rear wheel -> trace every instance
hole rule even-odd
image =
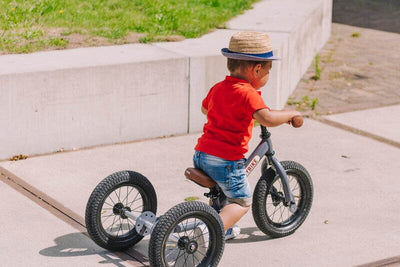
[[[266,168],[263,165],[263,173],[255,188],[253,196],[253,202],[252,209],[253,217],[259,229],[271,237],[281,237],[289,235],[293,233],[299,228],[306,218],[311,208],[313,196],[313,187],[311,178],[306,169],[298,163],[293,161],[283,161],[281,164],[286,172],[289,181],[290,189],[293,195],[297,209],[294,213],[290,212],[289,208],[285,203],[285,199],[282,181],[273,168]]]
[[[145,211],[150,211],[155,214],[157,207],[157,200],[155,191],[148,179],[139,173],[131,171],[120,171],[110,175],[97,185],[90,197],[87,204],[85,218],[87,230],[91,238],[100,246],[107,249],[120,251],[126,249],[140,241],[144,237],[135,230],[135,221],[125,216],[124,212],[128,211],[138,216]]]
[[[150,266],[164,267],[167,266],[217,266],[222,256],[225,242],[224,230],[222,222],[216,211],[207,204],[200,202],[184,202],[173,207],[159,219],[152,233],[149,245],[149,254]]]

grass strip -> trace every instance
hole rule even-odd
[[[196,38],[216,28],[224,28],[224,24],[230,19],[250,8],[256,0],[106,0],[89,0],[85,1],[77,0],[1,0],[0,5],[0,54],[13,53],[27,53],[40,50],[69,48],[75,46],[92,46],[140,42],[144,43],[158,41],[178,40],[186,38]]]

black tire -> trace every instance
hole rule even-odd
[[[95,243],[104,248],[114,251],[122,251],[132,246],[141,240],[143,236],[138,234],[135,228],[135,221],[120,213],[121,209],[126,209],[138,216],[144,211],[150,211],[156,214],[157,204],[157,199],[155,191],[152,185],[147,178],[140,174],[132,171],[121,171],[109,175],[96,186],[89,199],[86,207],[85,220],[88,233]]]
[[[217,266],[222,256],[225,243],[225,236],[223,224],[217,212],[211,207],[205,203],[193,201],[194,202],[185,202],[177,205],[172,208],[159,219],[151,235],[149,246],[149,256],[150,266],[158,267],[175,266]],[[196,225],[191,229],[178,229],[191,224]]]
[[[297,209],[294,213],[291,213],[288,206],[284,205],[284,195],[282,183],[280,178],[275,172],[273,168],[263,169],[263,173],[255,188],[253,196],[252,213],[256,224],[261,231],[274,238],[287,236],[293,233],[299,228],[306,218],[311,208],[313,197],[313,185],[309,174],[305,168],[297,162],[291,161],[283,161],[281,164],[286,172],[294,198],[296,203]]]

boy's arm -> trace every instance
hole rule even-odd
[[[270,110],[266,108],[255,111],[253,114],[253,118],[258,121],[261,125],[268,127],[272,127],[280,125],[284,123],[288,123],[291,121],[294,116],[301,115],[301,113],[295,110]]]
[[[207,115],[208,111],[209,110],[205,109],[202,105],[201,110],[204,115]]]

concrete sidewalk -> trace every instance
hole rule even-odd
[[[220,266],[353,266],[399,256],[400,240],[398,205],[400,198],[400,181],[398,177],[400,150],[395,146],[310,119],[306,119],[303,128],[295,129],[285,125],[270,129],[277,158],[281,160],[294,160],[305,166],[313,178],[315,193],[311,214],[297,232],[287,238],[271,239],[258,230],[250,212],[238,223],[243,232],[237,239],[227,242]],[[112,254],[100,248],[84,235],[84,214],[87,201],[92,190],[105,177],[113,172],[126,169],[138,171],[147,177],[155,187],[158,199],[158,216],[187,197],[194,196],[204,200],[202,188],[184,179],[183,170],[192,164],[193,149],[199,133],[180,136],[92,148],[83,150],[34,157],[14,162],[6,161],[0,162],[0,179],[18,190],[14,190],[0,182],[1,193],[0,197],[2,234],[0,241],[0,264],[4,266],[93,266],[97,265],[118,266],[146,266],[148,238],[142,241],[126,253]],[[369,118],[369,132],[400,143],[398,123],[387,124],[380,118],[390,118],[399,106],[379,109],[379,117],[371,117],[370,111],[354,112],[325,117],[325,119],[358,128],[363,127],[355,122]],[[254,188],[260,173],[260,167],[248,178]],[[258,127],[249,147],[254,148],[258,142]],[[36,201],[37,205],[21,195],[21,193]]]
[[[57,216],[57,212],[54,208],[46,209],[46,204],[33,196],[29,198],[25,197],[21,189],[17,187],[18,192],[8,185],[0,181],[0,189],[1,193],[0,202],[0,208],[3,214],[0,218],[1,228],[0,251],[0,266],[95,266],[100,263],[105,266],[125,266],[125,262],[133,262],[130,258],[125,255],[118,254],[118,255],[93,245],[93,243],[83,232],[85,228],[79,229],[77,226],[66,223]]]

